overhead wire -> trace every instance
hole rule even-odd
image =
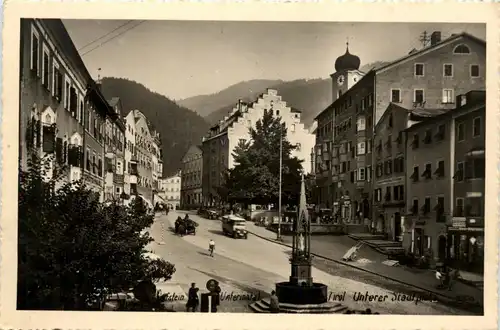
[[[95,50],[103,46],[104,45],[120,36],[144,23],[146,21],[141,21],[137,24],[132,26],[127,29],[124,30],[110,38],[101,43],[95,47],[81,54],[82,57]]]
[[[114,32],[127,25],[134,21],[132,20],[130,20],[123,24],[122,24],[111,31],[92,41],[90,42],[78,49],[78,51],[81,51],[91,45],[103,39]]]

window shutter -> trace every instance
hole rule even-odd
[[[44,126],[43,129],[43,152],[48,153],[54,153],[55,149],[55,127],[53,126]]]
[[[32,149],[34,145],[35,133],[35,126],[36,121],[34,120],[29,120],[28,123],[26,130],[26,137],[25,135],[26,140],[27,150]]]
[[[102,169],[103,171],[103,166],[102,161],[100,158],[98,161],[98,172],[99,176],[102,176],[103,174]]]

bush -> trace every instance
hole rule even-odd
[[[19,194],[18,259],[18,290],[17,303],[18,309],[67,310],[87,310],[92,302],[104,300],[107,294],[128,291],[142,281],[169,280],[175,271],[174,265],[162,260],[151,260],[144,257],[145,248],[152,240],[148,233],[141,233],[153,223],[154,216],[147,209],[142,200],[138,197],[128,208],[113,202],[108,205],[100,203],[95,193],[90,190],[81,182],[73,184],[60,182],[59,174],[67,173],[65,168],[53,168],[53,179],[44,180],[49,159],[39,159],[34,157],[29,162],[27,171],[20,171]]]

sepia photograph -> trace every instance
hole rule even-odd
[[[486,60],[490,47],[499,48],[489,37],[486,22],[295,21],[147,19],[57,18],[32,15],[18,18],[16,95],[8,94],[19,106],[12,110],[9,135],[12,155],[17,155],[17,172],[3,173],[4,186],[12,185],[12,219],[7,219],[15,251],[1,251],[12,255],[12,302],[14,310],[36,312],[93,312],[97,315],[158,315],[150,312],[180,313],[188,317],[210,314],[279,314],[283,321],[298,314],[406,316],[485,316],[487,291],[496,294],[497,286],[485,282],[488,259],[486,232],[496,230],[496,214],[488,213],[486,180],[495,174],[486,170],[487,138],[498,135],[488,127],[499,107],[487,112],[487,73],[497,65]]]

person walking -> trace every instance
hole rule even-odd
[[[186,304],[187,312],[196,312],[199,302],[198,294],[199,288],[197,288],[195,283],[191,283],[191,287],[188,292],[188,300]]]
[[[212,238],[211,240],[210,238],[209,244],[209,248],[210,256],[213,257],[213,255],[215,247],[215,243]]]
[[[271,293],[270,302],[270,312],[273,313],[280,313],[279,300],[274,289]]]

